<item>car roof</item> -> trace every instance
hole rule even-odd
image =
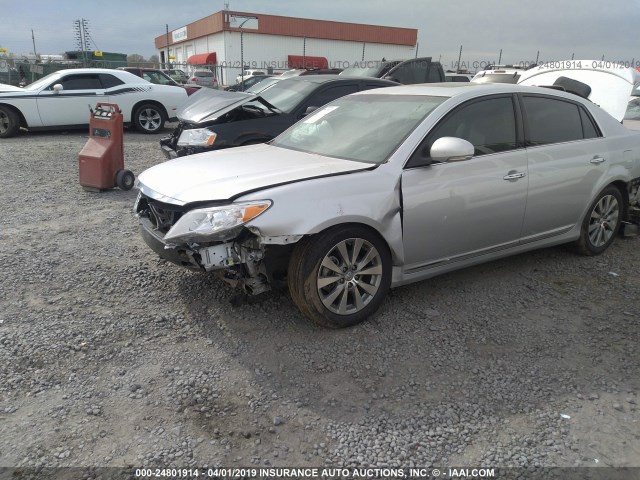
[[[346,83],[344,82],[362,81],[375,82],[377,83],[391,85],[398,85],[397,82],[372,77],[354,76],[335,75],[329,74],[321,74],[317,75],[310,75],[296,76],[282,79],[282,82],[286,81],[291,82],[304,82],[320,84],[335,82]]]
[[[384,89],[382,92],[377,90],[369,90],[356,93],[355,95],[369,95],[373,94],[396,95],[433,96],[452,98],[457,97],[465,99],[486,95],[510,93],[535,93],[544,94],[561,97],[584,103],[584,99],[574,94],[548,88],[540,87],[526,86],[514,84],[494,84],[490,83],[478,84],[471,82],[448,82],[444,83],[434,83],[396,86]]]

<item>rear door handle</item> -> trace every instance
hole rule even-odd
[[[595,164],[599,164],[605,162],[606,159],[602,157],[598,156],[594,156],[590,163]]]
[[[511,172],[503,177],[504,180],[514,180],[525,177],[527,173],[523,172]]]

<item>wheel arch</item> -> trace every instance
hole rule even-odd
[[[324,234],[335,229],[347,227],[360,227],[366,229],[373,235],[378,237],[385,245],[394,261],[396,257],[394,251],[385,235],[377,228],[369,223],[355,220],[347,221],[327,224],[316,230],[316,229],[303,237],[304,239],[309,240]]]
[[[628,192],[629,184],[622,180],[617,180],[610,183],[606,188],[609,186],[613,186],[619,190],[622,196],[623,202],[622,209],[623,207],[623,214],[622,217],[626,220],[629,209],[629,190]]]
[[[28,128],[28,125],[26,119],[23,114],[19,108],[13,105],[5,103],[0,102],[0,107],[3,107],[8,109],[16,113],[18,116],[20,123],[20,127],[27,128]]]
[[[160,108],[161,114],[163,115],[165,122],[169,119],[167,110],[164,105],[160,102],[156,100],[142,100],[135,103],[132,108],[130,113],[131,117],[131,122],[134,123],[134,116],[137,109],[143,105],[147,104],[151,104],[156,106]]]

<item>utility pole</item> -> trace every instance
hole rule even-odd
[[[33,45],[34,56],[36,57],[37,60],[37,53],[36,49],[34,33],[33,29],[31,29]]]
[[[168,24],[166,24],[166,53],[165,68],[170,68],[169,49],[169,33]]]
[[[241,71],[240,75],[241,81],[241,91],[244,91],[244,84],[242,83],[244,80],[244,55],[243,36],[243,32],[242,28],[244,24],[250,20],[257,20],[258,17],[248,17],[236,28],[240,29],[240,42],[241,64]],[[305,38],[305,49],[306,47],[306,36]]]
[[[539,59],[539,53],[540,53],[538,49],[535,63],[537,66]]]
[[[501,64],[502,50],[501,48],[500,50],[498,64],[499,65]]]
[[[459,56],[457,66],[457,73],[460,73],[460,67],[462,51],[462,45],[461,45],[459,53]]]

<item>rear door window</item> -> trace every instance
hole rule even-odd
[[[102,84],[105,89],[113,87],[124,84],[124,82],[118,78],[113,75],[107,74],[100,74],[99,76]]]
[[[547,97],[535,96],[523,96],[526,119],[526,141],[528,146],[535,146],[581,140],[585,138],[583,131],[583,122],[578,105],[572,102]]]

